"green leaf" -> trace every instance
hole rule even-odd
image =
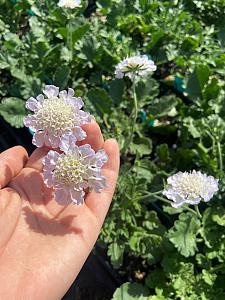
[[[171,158],[170,157],[169,149],[167,144],[162,144],[158,146],[157,145],[156,151],[158,158],[161,162],[169,162]]]
[[[156,295],[152,296],[149,297],[148,300],[168,300],[172,298],[164,297],[163,293],[163,289],[156,288]]]
[[[44,23],[41,23],[37,17],[35,16],[33,16],[29,18],[29,23],[31,30],[31,31],[34,36],[36,40],[36,42],[44,41],[45,43],[46,39],[46,33],[43,27]]]
[[[153,289],[155,289],[157,287],[163,287],[165,285],[166,281],[165,272],[164,273],[163,269],[158,269],[158,268],[154,270],[151,270],[148,275],[145,279],[145,284],[148,288]]]
[[[90,25],[89,24],[85,24],[81,26],[74,30],[72,34],[73,45],[83,38],[83,37],[89,30],[90,29]]]
[[[135,161],[135,166],[134,164],[133,170],[138,178],[143,178],[149,182],[149,184],[152,180],[154,176],[153,173],[155,171],[154,168],[155,168],[154,163],[147,158],[146,159],[138,160]]]
[[[223,212],[225,210],[220,208],[222,207],[209,207],[204,211],[203,215],[202,224],[203,222],[203,227],[201,231],[200,232],[203,238],[205,243],[208,248],[216,249],[220,247],[220,243],[223,243],[224,238],[223,237],[224,228],[223,227],[223,218],[221,219],[219,211],[221,209],[223,215]],[[218,221],[222,225],[218,226]],[[218,255],[218,253],[215,254]]]
[[[147,155],[151,154],[152,150],[152,145],[151,140],[145,137],[139,137],[141,138],[136,138],[134,142],[130,146],[132,152],[140,155],[141,158],[143,155]]]
[[[202,270],[202,275],[203,275],[202,277],[205,282],[206,283],[211,286],[213,286],[214,283],[217,277],[218,276],[214,273],[212,273],[207,270]]]
[[[214,78],[212,78],[210,82],[205,88],[203,94],[204,99],[208,101],[212,99],[213,99],[217,98],[220,92],[221,88],[219,85],[218,79]]]
[[[72,69],[67,66],[66,65],[64,66],[59,66],[56,70],[54,77],[54,84],[59,87],[60,87],[61,90],[66,88],[68,83],[69,78],[71,70]]]
[[[225,226],[225,209],[221,206],[219,207],[215,207],[212,213],[212,220],[217,223],[217,224],[221,226]]]
[[[160,31],[154,32],[151,34],[151,41],[147,46],[149,50],[150,50],[157,47],[158,48],[163,41],[163,37],[165,36],[165,32],[162,30],[158,30]]]
[[[100,116],[104,116],[105,114],[109,114],[112,108],[112,100],[110,96],[108,95],[106,91],[100,88],[93,88],[89,90],[87,94],[88,99],[89,99],[96,109],[98,113]]]
[[[134,283],[127,283],[129,282],[125,283],[118,288],[117,289],[113,295],[113,296],[112,300],[148,300],[148,295],[149,293],[147,288],[140,284]]]
[[[192,256],[194,255],[197,249],[196,239],[196,235],[197,235],[200,228],[201,223],[198,219],[194,214],[187,212],[189,213],[184,213],[180,214],[179,219],[180,220],[175,221],[174,227],[171,228],[168,235],[169,239],[183,256],[187,257]]]
[[[201,132],[197,126],[195,125],[197,125],[193,118],[191,117],[186,117],[188,118],[184,118],[183,121],[184,126],[187,127],[187,128],[189,132],[192,136],[194,138],[199,138],[201,136]]]
[[[9,123],[13,126],[17,128],[23,127],[24,126],[23,121],[25,114],[26,116],[25,102],[22,100],[18,98],[12,97],[8,98],[4,98],[2,102],[0,104],[0,115]]]
[[[190,76],[188,81],[187,84],[186,90],[190,97],[193,99],[201,98],[203,94],[203,90],[207,83],[208,83],[210,74],[211,73],[209,67],[206,65],[201,64],[201,65],[196,66],[195,70],[193,72]]]
[[[164,116],[169,115],[172,110],[174,110],[174,109],[178,103],[178,99],[174,96],[162,96],[164,97],[154,99],[150,104],[148,108],[149,108],[149,112],[156,117],[160,117]]]
[[[0,69],[4,69],[9,67],[10,65],[7,60],[7,56],[4,54],[3,56],[3,53],[0,53]]]
[[[119,105],[122,101],[123,99],[124,87],[125,89],[124,81],[119,79],[114,79],[116,80],[112,80],[109,85],[110,85],[109,94],[113,100],[115,104]]]
[[[137,99],[139,107],[141,107],[150,103],[150,101],[151,101],[158,96],[159,90],[159,85],[157,81],[152,78],[153,77],[147,76],[149,77],[139,79],[138,83],[137,81],[136,89]]]
[[[123,260],[124,246],[120,245],[119,245],[115,242],[111,244],[110,244],[108,248],[108,252],[107,253],[110,258],[110,260],[114,268],[119,268],[122,264]]]
[[[225,27],[224,23],[224,22],[220,24],[222,25],[218,28],[218,32],[217,34],[220,41],[223,47],[224,45],[225,47]]]
[[[11,66],[11,67],[10,71],[12,76],[24,82],[27,82],[28,80],[28,78],[25,72],[25,68],[24,66],[18,67],[20,66]]]

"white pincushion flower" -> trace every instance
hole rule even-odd
[[[61,7],[63,7],[73,9],[80,6],[81,5],[81,1],[79,0],[61,0],[58,2],[58,6]]]
[[[30,127],[35,132],[32,143],[38,147],[42,147],[44,145],[54,148],[62,147],[62,145],[66,143],[79,141],[85,139],[86,135],[85,131],[79,126],[89,123],[91,120],[90,114],[81,110],[84,104],[80,97],[74,97],[74,93],[73,89],[68,89],[68,93],[64,91],[59,92],[59,88],[52,85],[46,85],[43,92],[47,98],[45,98],[41,93],[36,99],[32,97],[27,100],[26,107],[27,108],[35,113],[32,115],[28,115],[24,120],[25,126]]]
[[[55,199],[58,203],[64,205],[72,202],[75,204],[81,204],[84,202],[85,190],[87,189],[99,192],[106,186],[106,181],[105,177],[101,175],[101,169],[105,162],[107,162],[108,158],[104,150],[99,150],[96,154],[89,144],[81,146],[71,145],[69,148],[65,149],[65,153],[60,154],[56,151],[50,150],[44,159],[43,163],[44,167],[43,169],[44,181],[47,186],[54,189]]]
[[[171,205],[176,208],[181,206],[186,203],[187,204],[197,205],[201,201],[208,202],[218,190],[218,179],[216,179],[212,176],[208,176],[198,171],[193,170],[192,172],[179,172],[167,178],[168,187],[163,191],[163,195],[165,195],[168,199],[172,200]]]
[[[150,72],[151,72],[155,71],[157,67],[156,66],[153,61],[149,59],[147,55],[142,55],[140,56],[135,56],[127,58],[126,58],[117,65],[115,71],[115,77],[119,79],[123,78],[125,76],[130,77],[128,78],[133,79],[135,75],[141,76],[141,77],[145,76]]]

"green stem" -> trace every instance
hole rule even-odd
[[[171,205],[171,201],[164,198],[158,195],[162,193],[162,191],[156,191],[158,192],[149,193],[151,192],[146,192],[146,195],[145,195],[141,197],[135,198],[135,200],[144,199],[146,199],[151,196],[163,202]],[[197,205],[195,205],[195,210],[194,210],[188,206],[185,206],[185,209],[192,213],[196,215],[197,215],[201,220],[202,216]]]
[[[73,56],[73,36],[72,38],[73,33],[72,18],[72,17],[69,13],[68,16],[68,24],[67,39],[67,48],[69,49],[70,53],[70,59],[72,62]]]
[[[138,110],[137,100],[136,89],[136,79],[134,75],[132,87],[133,99],[133,107],[132,114],[134,114],[134,116],[135,117],[131,118],[132,125],[131,123],[131,128],[130,135],[127,142],[124,147],[124,151],[126,151],[130,145],[132,143],[133,139],[134,130],[137,118]]]
[[[171,201],[166,199],[162,197],[157,195],[154,195],[152,196],[159,200],[163,202],[168,203],[171,205]],[[196,215],[198,215],[196,211],[187,206],[185,206],[185,209]]]
[[[158,192],[149,193],[151,192],[146,192],[146,194],[142,196],[135,198],[134,201],[142,199],[140,200],[145,199],[146,199],[150,197],[151,196],[158,195],[156,194],[160,194],[163,192],[161,191],[156,191]]]
[[[219,141],[217,141],[217,145],[219,160],[219,166],[221,173],[223,170],[223,161],[222,156],[221,145]]]
[[[201,213],[200,213],[198,205],[195,205],[195,210],[199,218],[201,219],[202,217]]]

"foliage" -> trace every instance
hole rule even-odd
[[[22,104],[29,97],[40,93],[44,84],[54,84],[62,88],[71,87],[75,89],[77,96],[82,96],[85,100],[86,109],[93,113],[100,124],[105,136],[118,138],[121,148],[121,168],[117,191],[99,241],[108,245],[108,254],[112,264],[126,281],[134,281],[125,284],[115,292],[113,299],[147,299],[151,300],[178,299],[224,299],[225,259],[225,241],[224,237],[225,215],[225,206],[223,199],[225,189],[224,170],[225,130],[224,92],[225,58],[223,47],[225,43],[224,21],[224,0],[185,0],[177,1],[135,0],[132,6],[128,0],[98,0],[95,5],[87,6],[87,2],[83,1],[83,7],[70,13],[59,8],[53,0],[44,1],[22,0],[16,1],[0,0],[0,115],[13,126],[22,126],[22,117],[27,112]],[[152,194],[163,189],[166,178],[179,170],[184,170],[199,169],[220,179],[220,191],[214,199],[207,204],[200,204],[200,210],[203,216],[201,220],[185,208],[175,209],[164,203]],[[131,128],[132,98],[131,83],[128,79],[122,80],[115,79],[113,74],[115,66],[123,58],[137,53],[148,54],[154,61],[158,67],[154,75],[137,81],[138,119],[134,127],[134,140],[126,149],[126,143]]]

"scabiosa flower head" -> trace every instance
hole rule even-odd
[[[100,150],[96,152],[87,144],[79,147],[71,143],[71,146],[66,149],[65,153],[60,154],[56,151],[50,150],[44,159],[43,163],[44,167],[43,169],[44,181],[47,186],[54,188],[55,200],[62,205],[68,204],[72,202],[75,204],[81,204],[84,202],[85,190],[87,189],[99,192],[106,186],[106,181],[105,177],[101,175],[101,168],[108,159],[108,158],[104,150]]]
[[[135,75],[141,76],[141,77],[145,76],[150,72],[155,71],[157,67],[156,66],[153,61],[149,59],[147,55],[143,55],[139,56],[135,56],[127,58],[126,58],[117,65],[115,71],[115,77],[119,79],[123,78],[125,76],[130,77],[128,78],[133,79]]]
[[[176,208],[181,206],[186,203],[187,204],[197,205],[201,200],[207,202],[213,197],[214,193],[218,191],[218,179],[216,179],[212,176],[208,176],[198,171],[193,170],[192,172],[178,172],[172,176],[168,177],[167,181],[168,185],[167,189],[164,190],[163,193],[167,198],[172,200],[171,205]]]
[[[80,6],[81,5],[81,1],[79,0],[61,0],[58,2],[58,6],[61,7],[63,7],[73,9]]]
[[[86,135],[85,131],[79,126],[90,122],[91,120],[90,114],[81,110],[84,104],[80,97],[74,97],[74,93],[73,89],[68,89],[68,92],[64,91],[59,92],[59,88],[52,85],[46,85],[43,91],[44,95],[39,95],[36,99],[32,97],[27,100],[26,107],[35,113],[24,118],[24,122],[25,126],[30,127],[35,132],[32,143],[38,147],[42,147],[44,145],[54,148],[63,147],[61,146],[69,141],[74,143],[81,140],[85,139]]]

